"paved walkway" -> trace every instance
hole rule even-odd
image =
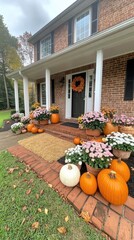
[[[111,239],[118,240],[134,240],[134,198],[129,196],[127,202],[122,206],[115,206],[109,203],[103,199],[98,191],[94,196],[89,196],[82,192],[79,185],[73,188],[65,187],[60,181],[59,176],[59,172],[62,166],[60,163],[56,162],[50,163],[46,162],[40,157],[34,154],[20,145],[14,145],[16,146],[9,147],[8,150],[10,153],[17,157],[26,164],[30,166],[32,170],[36,172],[38,176],[48,183],[52,185],[53,189],[58,192],[61,197],[62,197],[70,203],[71,203],[78,213],[85,211],[89,213],[90,219],[90,223],[96,227],[103,232],[109,235]]]

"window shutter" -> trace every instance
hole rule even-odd
[[[91,34],[93,34],[97,32],[98,22],[98,1],[97,1],[93,3],[92,6],[92,12],[91,27]]]
[[[40,60],[40,41],[38,41],[37,44],[37,61]]]
[[[68,22],[68,46],[72,44],[73,43],[72,38],[72,20],[71,18]]]
[[[51,32],[51,54],[54,53],[54,32]]]
[[[37,100],[40,104],[40,83],[37,83]]]
[[[133,100],[134,94],[134,59],[130,59],[132,60],[128,60],[127,63],[126,77],[125,86],[124,100]]]
[[[53,83],[55,83],[53,78],[52,80],[51,78],[51,100],[52,104],[55,103],[55,84]]]

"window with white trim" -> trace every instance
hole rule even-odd
[[[46,106],[46,84],[44,83],[40,83],[40,100],[41,106]]]
[[[45,57],[46,56],[50,55],[52,52],[52,48],[51,35],[46,38],[40,41],[40,57],[41,59]]]
[[[89,9],[78,16],[76,17],[75,22],[75,42],[79,41],[91,35],[91,9]]]

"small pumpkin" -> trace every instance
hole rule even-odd
[[[95,138],[91,138],[91,141],[102,142],[103,142],[102,137],[96,137],[98,138],[93,137]]]
[[[44,129],[43,128],[39,128],[38,131],[38,133],[43,133],[44,131]]]
[[[88,172],[85,172],[80,178],[80,186],[83,192],[90,195],[96,194],[95,193],[97,189],[97,181],[94,175]]]
[[[27,128],[28,132],[31,132],[31,129],[35,126],[33,125],[35,124],[31,123],[27,125]]]
[[[32,133],[34,134],[38,132],[38,128],[34,126],[31,130]]]
[[[125,203],[127,199],[128,195],[128,187],[124,179],[119,174],[114,171],[110,169],[103,169],[98,175],[97,180],[99,189],[101,194],[104,198],[105,199],[112,204],[117,205],[121,205]]]
[[[111,163],[110,168],[111,169],[115,171],[123,177],[126,182],[130,179],[130,172],[129,168],[126,163],[119,158],[120,159],[113,159]]]
[[[81,143],[81,139],[79,137],[75,137],[73,140],[74,144],[77,145]]]
[[[76,165],[72,164],[68,164],[64,165],[61,169],[59,174],[60,180],[65,186],[72,187],[76,186],[78,184],[80,177],[80,171],[78,167]]]

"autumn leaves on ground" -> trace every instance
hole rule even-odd
[[[52,189],[51,185],[47,185],[43,180],[38,178],[37,175],[30,170],[29,167],[20,162],[15,158],[11,156],[8,152],[4,151],[0,153],[0,222],[0,240],[58,240],[62,239],[69,240],[92,240],[100,240],[104,239],[99,232],[97,232],[90,227],[82,218],[78,216],[72,207],[59,197],[58,193],[57,193]]]

